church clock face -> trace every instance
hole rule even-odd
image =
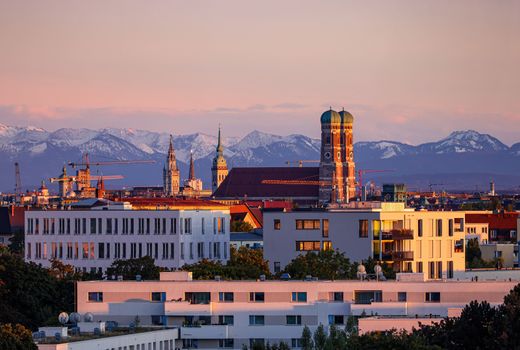
[[[330,159],[331,155],[331,153],[329,152],[325,152],[324,156],[326,159]]]

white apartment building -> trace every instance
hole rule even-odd
[[[163,272],[159,281],[93,281],[77,282],[77,311],[82,314],[88,312],[93,313],[95,321],[115,321],[122,325],[129,324],[138,314],[143,326],[149,324],[179,327],[183,348],[215,349],[220,348],[241,349],[243,345],[251,346],[254,342],[275,343],[283,341],[293,348],[299,348],[303,328],[307,325],[313,332],[319,324],[345,326],[349,316],[374,315],[393,318],[386,328],[408,328],[427,318],[458,316],[462,308],[472,300],[487,301],[492,305],[499,305],[518,281],[422,281],[419,273],[405,281],[304,281],[300,280],[280,281],[192,281],[188,272]],[[383,327],[379,324],[365,327]]]
[[[50,267],[50,259],[55,258],[84,271],[104,271],[117,259],[126,259],[152,256],[159,267],[178,268],[186,264],[193,264],[205,258],[225,262],[229,259],[229,208],[218,204],[201,202],[201,205],[185,206],[181,204],[174,208],[164,209],[137,209],[128,204],[115,204],[76,210],[49,210],[27,211],[25,215],[25,259]]]
[[[444,211],[418,211],[405,207],[403,203],[355,202],[346,207],[332,209],[272,210],[264,211],[263,237],[264,241],[264,258],[269,261],[271,271],[276,272],[281,271],[288,263],[299,255],[312,251],[334,249],[344,253],[352,261],[360,261],[369,257],[391,264],[396,272],[407,272],[422,273],[425,279],[450,279],[454,277],[454,271],[465,271],[465,249],[464,212]]]

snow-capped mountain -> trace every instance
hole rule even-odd
[[[161,172],[169,142],[169,134],[142,130],[124,129],[61,129],[51,132],[40,128],[8,126],[0,124],[0,170],[0,190],[9,191],[13,182],[13,164],[16,160],[21,166],[23,183],[30,189],[42,179],[58,175],[64,163],[81,160],[82,154],[88,152],[92,160],[120,160],[143,159],[155,160],[156,164],[103,167],[94,171],[106,174],[121,174],[126,178],[113,186],[134,185],[158,185],[162,183]],[[413,145],[392,141],[359,142],[355,144],[355,161],[358,169],[394,169],[393,177],[401,177],[424,173],[431,177],[440,172],[457,173],[464,171],[475,173],[482,172],[485,163],[487,172],[492,171],[502,174],[520,174],[520,143],[509,147],[490,135],[470,131],[455,131],[442,140],[418,145]],[[223,139],[228,167],[239,166],[287,166],[286,161],[319,160],[320,140],[298,134],[283,136],[254,131],[241,138],[229,137]],[[196,174],[209,185],[211,164],[217,141],[216,135],[196,134],[174,135],[174,146],[182,177],[187,176],[187,164],[192,151],[195,161]],[[488,173],[485,182],[489,181]]]
[[[447,137],[437,142],[427,143],[419,146],[421,151],[425,153],[434,153],[438,154],[449,153],[480,152],[495,152],[506,151],[510,148],[497,139],[487,134],[482,134],[472,130],[468,130],[466,131],[457,131],[453,132]]]

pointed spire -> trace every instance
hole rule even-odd
[[[191,151],[190,154],[190,161],[189,176],[189,180],[195,180],[194,159],[193,161],[193,151]]]
[[[218,153],[222,153],[223,151],[223,147],[221,141],[221,127],[219,123],[218,135],[218,139],[217,150]]]
[[[173,152],[173,138],[172,134],[170,134],[170,138],[169,149],[169,153],[172,152]]]

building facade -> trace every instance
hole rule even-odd
[[[407,272],[422,273],[426,279],[452,279],[455,271],[465,271],[464,212],[418,211],[404,207],[404,203],[362,202],[352,202],[350,206],[336,209],[264,211],[264,258],[269,261],[271,271],[276,272],[280,271],[293,259],[308,252],[332,249],[342,252],[352,261],[360,261],[370,257],[388,263],[398,272]]]
[[[213,160],[211,171],[212,171],[212,193],[215,193],[219,186],[224,181],[228,174],[228,170],[226,161],[223,154],[224,150],[221,140],[221,131],[219,126],[218,137],[218,141],[216,149],[216,154]]]
[[[180,172],[177,166],[174,148],[173,145],[173,139],[170,134],[170,140],[167,158],[167,161],[163,169],[163,182],[164,194],[171,197],[179,194],[180,188]]]
[[[192,264],[204,259],[226,262],[229,257],[229,211],[227,207],[215,204],[186,206],[181,203],[176,207],[165,209],[132,209],[132,205],[121,203],[113,203],[109,205],[89,209],[73,210],[60,210],[28,211],[25,215],[25,259],[49,267],[51,258],[55,258],[84,271],[103,272],[117,259],[126,259],[150,256],[154,258],[156,265],[169,268],[178,268],[186,264]]]
[[[492,282],[448,281],[409,281],[405,282],[395,281],[244,281],[190,281],[189,277],[184,279],[162,273],[160,281],[95,281],[77,282],[77,307],[79,313],[92,312],[96,321],[116,321],[123,325],[132,321],[138,313],[142,325],[153,324],[179,327],[184,348],[214,349],[219,348],[241,349],[243,345],[250,346],[257,342],[274,344],[283,341],[293,348],[301,347],[300,339],[305,325],[313,331],[321,324],[342,327],[346,325],[349,316],[374,315],[392,317],[393,321],[388,328],[405,328],[411,318],[418,320],[425,318],[453,316],[459,315],[462,308],[472,300],[487,301],[493,306],[502,303],[504,297],[518,283],[513,281]]]

